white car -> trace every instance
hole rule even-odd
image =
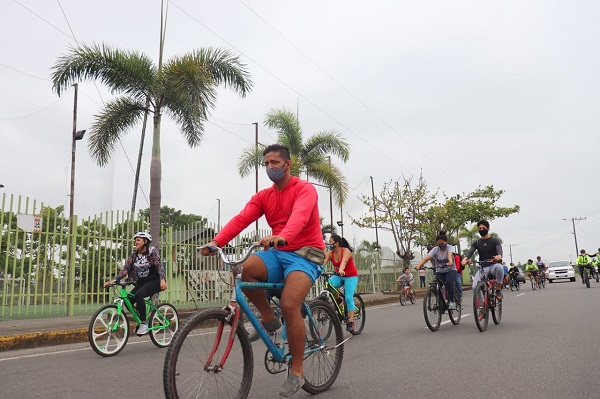
[[[546,274],[547,279],[551,284],[554,280],[563,279],[568,279],[572,282],[576,282],[575,276],[575,272],[573,267],[569,261],[552,261],[547,264],[548,268]]]

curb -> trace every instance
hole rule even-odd
[[[77,328],[64,330],[16,334],[5,336],[0,336],[0,352],[19,349],[24,349],[58,345],[85,342],[88,340],[88,328]],[[399,303],[398,292],[386,292],[383,297],[370,299],[364,299],[365,307],[394,303]],[[198,310],[194,309],[187,309],[178,312],[180,321],[182,321]],[[422,292],[415,290],[416,297],[419,298],[423,296],[424,291]],[[130,336],[134,335],[132,327],[130,330]]]

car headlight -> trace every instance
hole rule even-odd
[[[569,267],[568,270],[568,272],[574,272],[574,268],[573,267]]]

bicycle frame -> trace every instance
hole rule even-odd
[[[325,275],[326,279],[325,278],[324,288],[319,295],[326,295],[330,298],[334,308],[340,317],[347,318],[347,309],[345,305],[342,310],[339,303],[335,299],[335,293],[342,298],[342,303],[344,303],[345,299],[344,293],[337,288],[333,286],[329,283],[329,277]]]
[[[283,319],[283,324],[281,336],[281,344],[277,344],[272,340],[267,332],[263,328],[259,320],[251,310],[245,296],[241,290],[245,289],[268,290],[272,289],[281,290],[285,287],[283,283],[254,282],[247,282],[241,281],[241,273],[238,273],[235,278],[235,288],[232,293],[229,305],[222,308],[229,313],[228,319],[231,323],[227,346],[219,363],[219,367],[223,368],[233,345],[236,331],[241,325],[240,321],[242,312],[245,314],[251,324],[256,330],[269,351],[273,354],[274,360],[279,363],[287,363],[291,358],[291,354],[286,353],[286,348],[284,344],[287,340],[286,327],[285,319]],[[218,328],[214,344],[210,354],[206,362],[205,368],[211,363],[219,346],[225,323],[221,322]],[[303,301],[303,308],[313,329],[317,330],[313,317],[307,304]],[[305,348],[304,355],[319,351],[325,347],[323,340],[319,335],[320,346],[309,348]]]
[[[132,301],[134,299],[134,295],[129,293],[125,288],[125,286],[118,284],[121,286],[118,290],[118,297],[114,299],[113,303],[117,306],[117,314],[121,314],[124,308],[127,309],[134,319],[135,322],[139,325],[142,323],[136,310],[134,309]],[[148,328],[149,331],[161,329],[170,324],[170,323],[163,315],[159,313],[159,316],[163,324],[162,325],[154,326],[149,325]],[[146,317],[148,317],[152,311],[157,310],[151,300],[145,299],[146,307]],[[111,330],[115,331],[118,329],[118,323],[115,323]]]

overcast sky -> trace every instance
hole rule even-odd
[[[521,213],[491,222],[491,229],[511,245],[514,262],[541,255],[545,259],[568,259],[576,253],[570,217],[587,217],[576,224],[579,247],[591,252],[600,246],[599,112],[600,28],[600,4],[595,1],[355,1],[179,0],[169,3],[164,59],[202,47],[224,47],[241,56],[255,83],[246,99],[222,89],[200,146],[191,150],[171,120],[162,118],[162,205],[205,216],[216,223],[218,198],[221,204],[221,221],[234,217],[254,191],[254,176],[242,179],[237,174],[237,161],[243,149],[254,144],[254,122],[260,122],[259,141],[268,144],[276,141],[276,133],[262,126],[269,109],[287,107],[298,112],[305,139],[320,131],[336,129],[351,143],[351,158],[343,168],[350,186],[350,198],[344,208],[344,221],[362,216],[366,209],[356,197],[370,194],[372,175],[376,193],[388,181],[422,173],[432,189],[452,195],[489,185],[505,191],[500,206],[521,205]],[[161,1],[3,0],[0,34],[0,175],[1,193],[27,196],[52,206],[65,205],[68,214],[73,96],[72,90],[60,98],[50,90],[50,70],[56,60],[77,42],[90,44],[94,42],[146,53],[157,61]],[[75,213],[84,216],[111,210],[130,209],[135,165],[141,127],[127,133],[108,166],[100,169],[88,154],[86,138],[78,143],[76,171]],[[80,84],[77,129],[87,129],[110,95],[102,85]],[[146,142],[138,207],[148,208],[151,135]],[[350,241],[375,240],[375,232],[346,224],[343,233]],[[321,214],[329,221],[329,193],[318,187]],[[393,246],[391,233],[379,232],[381,244]],[[271,184],[261,172],[260,188]],[[334,220],[340,220],[340,210],[335,208]]]

